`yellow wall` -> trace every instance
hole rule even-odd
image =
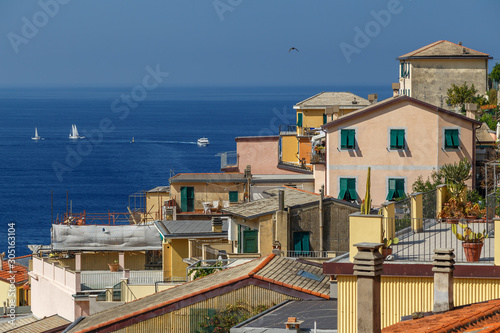
[[[120,330],[115,331],[121,333],[163,332],[194,332],[198,327],[191,327],[190,324],[198,322],[193,315],[195,311],[203,309],[224,310],[227,305],[233,305],[240,301],[245,303],[250,307],[255,307],[261,305],[271,306],[274,304],[278,304],[287,299],[298,299],[283,294],[256,286],[250,285],[216,297],[211,298],[163,315],[149,319]],[[204,315],[199,315],[199,320],[203,320]]]
[[[298,163],[298,157],[297,159],[298,149],[298,140],[296,136],[294,135],[283,135],[285,136],[281,136],[282,161],[285,162],[294,163]]]
[[[10,283],[5,281],[0,281],[0,303],[3,307],[3,305],[5,301],[8,307],[9,305],[9,297]],[[16,286],[16,306],[20,306],[22,302],[22,296],[23,290],[22,285],[20,286]],[[31,289],[28,293],[30,297]],[[28,304],[30,303],[28,298]]]
[[[264,256],[272,253],[272,246],[274,238],[273,218],[273,214],[268,214],[251,220],[247,220],[239,218],[237,219],[237,223],[259,231],[258,234],[258,244],[259,248],[258,250],[261,255]],[[284,245],[285,240],[278,240]]]
[[[114,263],[114,261],[119,259],[119,252],[84,252],[81,256],[82,259],[81,264],[81,271],[94,270],[109,270],[108,263]],[[124,252],[125,258],[125,268],[132,270],[144,270],[146,257],[145,252],[139,251]],[[75,270],[75,258],[66,259],[62,258],[58,259],[49,259],[48,262],[57,262],[60,266],[65,267],[71,270]]]
[[[183,184],[179,183],[175,183],[171,185],[171,197],[176,200],[177,205],[180,210],[181,206],[181,187],[194,187],[194,210],[203,210],[202,202],[212,202],[216,200],[229,201],[229,191],[238,191],[238,196],[239,202],[243,202],[244,196],[245,184],[239,183],[240,184],[234,183],[187,183]]]
[[[353,262],[353,258],[357,253],[357,248],[353,245],[358,243],[365,242],[380,243],[382,240],[382,221],[383,217],[380,215],[349,215],[349,226],[350,240],[349,238],[350,249],[349,253],[350,257],[350,261]]]
[[[434,286],[432,277],[406,277],[382,276],[381,281],[381,324],[383,328],[399,322],[401,317],[410,315],[415,312],[427,312],[432,311],[433,305],[433,296]],[[500,279],[478,279],[454,278],[454,306],[458,306],[500,298]],[[356,276],[338,276],[338,333],[353,333],[357,332],[356,325],[357,307]]]
[[[301,127],[305,127],[310,128],[308,127],[316,128],[321,127],[323,124],[323,114],[325,114],[325,110],[323,109],[299,109],[301,110],[297,110],[297,122],[298,120],[298,115],[299,113],[303,113],[303,126]],[[302,133],[297,133],[300,134]]]
[[[171,200],[170,193],[164,192],[146,192],[146,221],[151,221],[158,220],[162,219],[162,209],[164,201]]]

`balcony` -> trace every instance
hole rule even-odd
[[[229,171],[232,169],[238,169],[238,156],[237,151],[230,151],[226,152],[220,153],[215,156],[221,156],[221,171]]]
[[[325,148],[323,147],[316,147],[316,149],[312,152],[311,157],[311,164],[325,164],[326,162],[326,155]]]

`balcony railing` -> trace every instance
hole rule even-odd
[[[81,271],[81,290],[101,290],[111,286],[113,286],[120,282],[122,278],[128,278],[128,284],[133,285],[153,285],[158,282],[163,282],[163,270],[141,270],[137,271],[124,271],[120,272],[100,271]],[[182,281],[174,281],[177,282],[184,282]]]
[[[223,169],[233,167],[238,167],[238,158],[237,151],[228,151],[230,152],[225,152],[218,154],[221,158],[221,169]]]
[[[326,158],[325,149],[322,149],[318,151],[313,151],[313,153],[311,155],[311,164],[325,164],[326,162]]]
[[[316,258],[320,259],[322,258],[327,259],[334,258],[343,254],[347,252],[341,251],[286,251],[282,251],[283,255],[287,257],[296,258]]]
[[[113,225],[128,224],[133,223],[130,213],[111,212],[105,213],[88,213],[84,211],[83,213],[64,213],[53,222],[56,224],[61,224],[84,225]]]

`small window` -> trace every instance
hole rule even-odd
[[[356,179],[354,178],[340,178],[340,190],[339,194],[338,199],[343,200],[351,201],[357,199],[356,186]]]
[[[445,129],[445,149],[458,149],[460,145],[459,140],[459,133],[458,129]]]
[[[327,122],[327,115],[325,114],[323,114],[323,124],[326,124]]]
[[[321,275],[320,275],[309,272],[307,271],[301,270],[296,274],[299,276],[307,278],[313,280],[317,281],[321,281],[326,277]]]
[[[303,115],[302,113],[298,113],[297,116],[298,117],[297,120],[297,127],[302,127],[303,123]]]
[[[403,129],[391,129],[390,132],[390,149],[404,149],[405,147],[405,130]]]
[[[389,179],[389,184],[388,188],[389,188],[388,194],[386,200],[389,201],[399,198],[402,198],[406,196],[404,188],[405,186],[405,180],[403,179]]]
[[[229,201],[232,203],[237,203],[238,201],[238,191],[229,191]]]
[[[342,129],[341,132],[341,149],[354,149],[355,147],[355,130],[353,129]]]

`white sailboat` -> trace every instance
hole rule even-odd
[[[31,138],[33,139],[31,140],[40,140],[42,139],[38,134],[37,128],[35,126],[35,136]]]
[[[69,135],[69,138],[72,139],[81,139],[85,138],[84,136],[80,136],[78,132],[77,128],[75,124],[72,124],[72,129]]]

